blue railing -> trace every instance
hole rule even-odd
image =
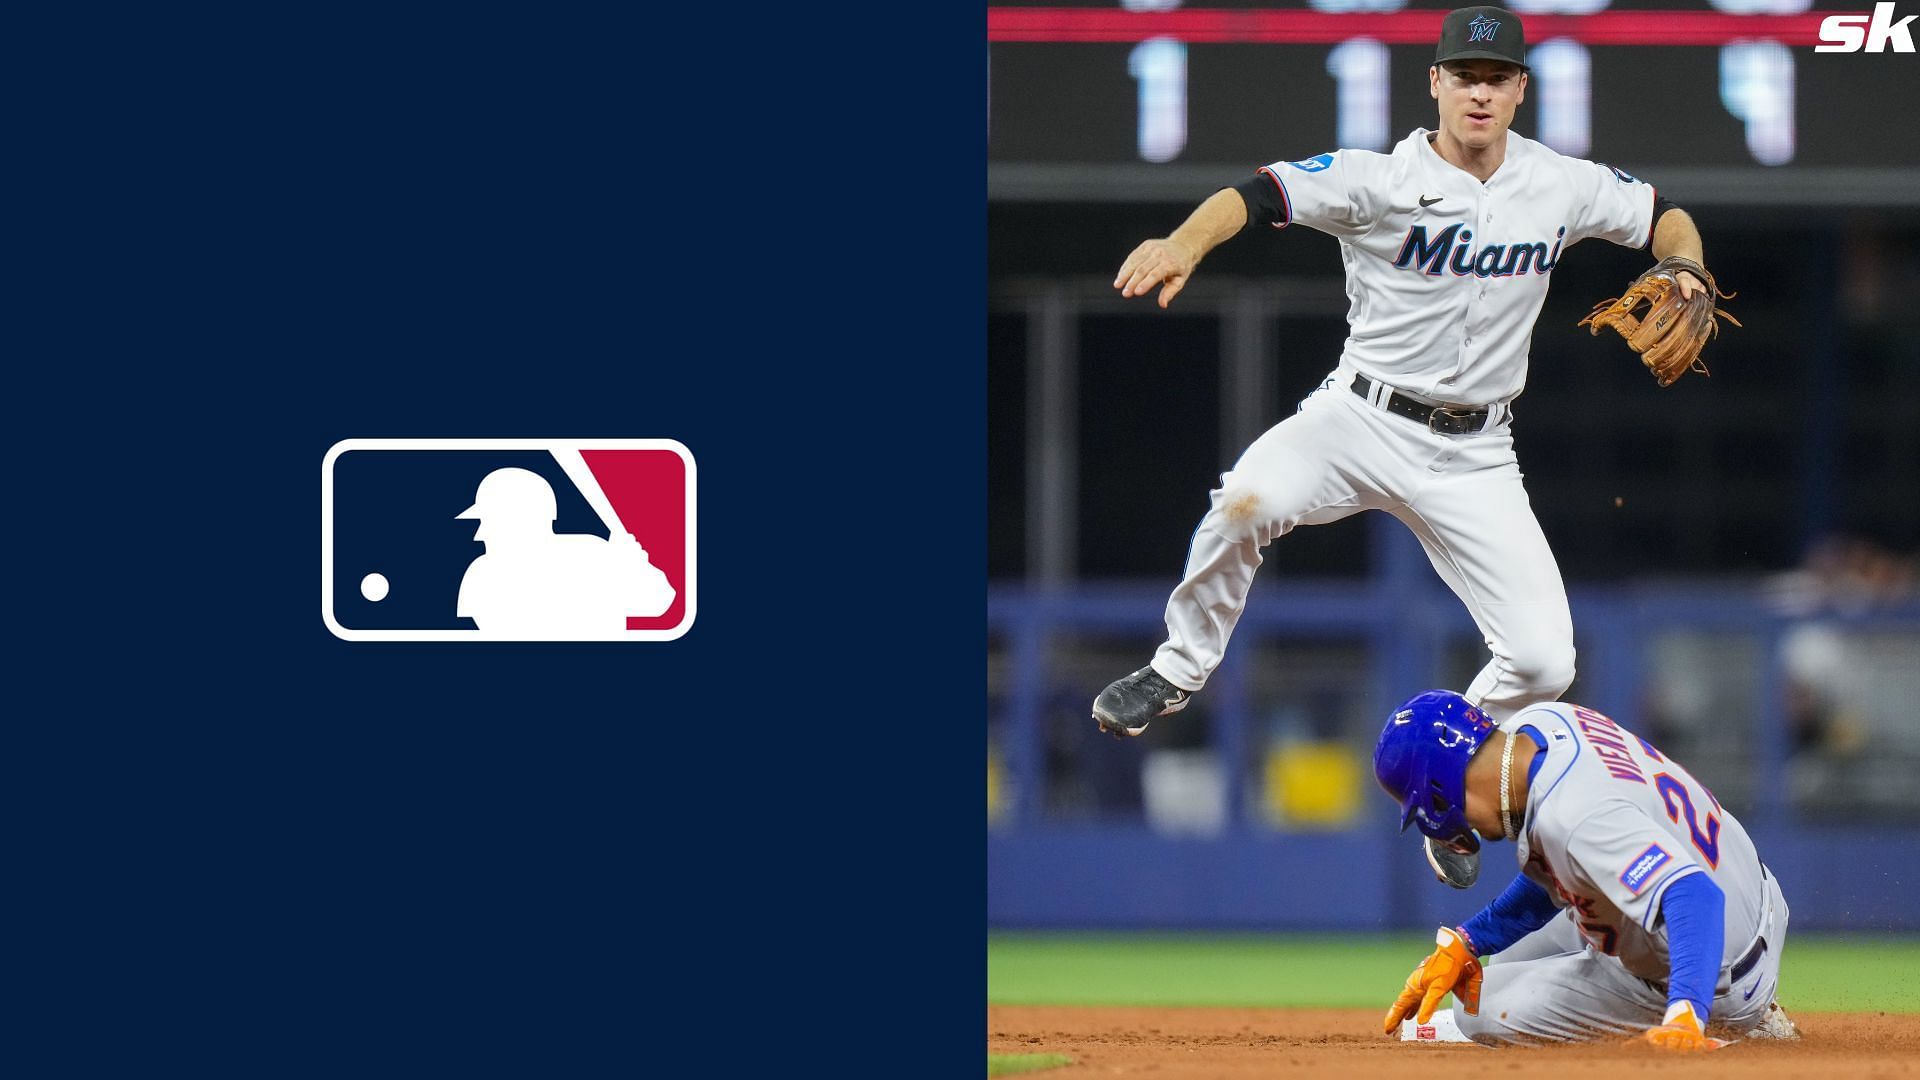
[[[1052,641],[1091,634],[1158,640],[1169,583],[1088,585],[1059,589],[992,586],[987,607],[989,634],[1007,664],[995,711],[998,748],[1016,798],[1009,818],[989,833],[990,921],[997,925],[1334,926],[1414,924],[1464,899],[1433,888],[1410,844],[1370,816],[1350,830],[1304,834],[1277,833],[1248,821],[1247,764],[1261,751],[1245,656],[1261,638],[1337,638],[1362,642],[1369,657],[1367,699],[1390,704],[1435,681],[1448,643],[1474,628],[1458,601],[1435,579],[1417,545],[1392,526],[1374,534],[1376,574],[1362,580],[1261,582],[1239,623],[1229,657],[1205,688],[1211,749],[1220,757],[1228,819],[1220,835],[1208,838],[1158,836],[1140,822],[1070,824],[1047,817],[1046,712],[1056,677],[1049,669]],[[1729,718],[1727,738],[1748,744],[1756,792],[1787,792],[1790,741],[1781,639],[1802,621],[1751,584],[1647,583],[1612,588],[1574,587],[1569,597],[1581,649],[1579,699],[1622,717],[1643,697],[1649,638],[1677,630],[1739,635],[1757,643],[1752,717]],[[1808,829],[1796,822],[1791,798],[1759,798],[1742,818],[1784,880],[1803,875],[1826,885],[1795,900],[1810,925],[1919,928],[1920,830],[1898,827]],[[1848,630],[1920,634],[1920,603],[1821,617]],[[1323,882],[1310,893],[1262,890],[1255,884],[1275,875]],[[1494,871],[1494,890],[1511,875]],[[1914,781],[1913,803],[1920,808],[1920,781]]]

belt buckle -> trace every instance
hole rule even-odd
[[[1475,417],[1475,411],[1458,411],[1435,406],[1428,416],[1427,425],[1431,432],[1439,434],[1466,434],[1476,429],[1463,426]],[[1435,425],[1442,419],[1449,421],[1444,428]]]

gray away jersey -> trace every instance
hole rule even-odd
[[[1546,297],[1549,273],[1568,248],[1589,237],[1631,247],[1647,244],[1656,194],[1651,186],[1608,166],[1561,155],[1546,146],[1508,131],[1505,161],[1485,183],[1440,157],[1422,128],[1385,153],[1345,149],[1297,161],[1273,162],[1259,171],[1279,188],[1287,215],[1276,227],[1297,223],[1339,238],[1351,310],[1343,361],[1369,378],[1433,400],[1478,406],[1511,400],[1525,384],[1532,331]]]
[[[1725,934],[1722,967],[1741,956],[1760,929],[1765,892],[1758,855],[1745,830],[1689,772],[1628,730],[1597,712],[1563,702],[1529,705],[1500,726],[1511,732],[1530,725],[1547,737],[1545,758],[1530,787],[1523,832],[1516,846],[1522,872],[1547,890],[1559,907],[1576,909],[1572,917],[1591,946],[1618,959],[1629,972],[1644,979],[1665,980],[1669,975],[1668,942],[1660,910],[1661,897],[1675,881],[1690,874],[1707,873],[1725,894]]]

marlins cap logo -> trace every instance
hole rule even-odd
[[[1470,42],[1489,42],[1493,41],[1500,25],[1499,21],[1480,15],[1468,23]]]

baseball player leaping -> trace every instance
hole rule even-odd
[[[1787,903],[1741,824],[1683,767],[1595,710],[1560,702],[1530,705],[1497,730],[1489,716],[1456,692],[1432,690],[1407,701],[1390,716],[1375,750],[1375,776],[1402,809],[1402,821],[1451,851],[1476,851],[1481,837],[1513,840],[1521,872],[1496,900],[1458,927],[1440,929],[1436,951],[1416,968],[1384,1020],[1389,1034],[1408,1016],[1425,1025],[1449,991],[1461,1005],[1447,1017],[1466,1038],[1488,1045],[1570,1041],[1641,1032],[1654,1045],[1679,1051],[1718,1048],[1710,1033],[1749,1037],[1798,1038],[1775,996],[1788,919]],[[1483,970],[1477,958],[1494,954],[1498,961]]]
[[[1346,149],[1260,168],[1252,177],[1212,195],[1169,237],[1145,241],[1126,258],[1114,282],[1126,298],[1158,289],[1161,308],[1178,295],[1210,249],[1256,224],[1304,224],[1340,239],[1352,326],[1338,365],[1291,416],[1259,437],[1223,477],[1192,542],[1183,578],[1164,609],[1168,635],[1149,665],[1107,686],[1092,707],[1101,730],[1138,736],[1153,718],[1180,711],[1218,665],[1247,598],[1264,546],[1297,526],[1334,522],[1364,510],[1386,510],[1415,532],[1440,576],[1469,609],[1492,655],[1465,695],[1497,720],[1561,694],[1575,678],[1572,622],[1558,566],[1530,507],[1510,436],[1511,404],[1524,387],[1531,335],[1553,270],[1570,246],[1591,237],[1701,262],[1701,239],[1689,216],[1658,197],[1652,187],[1608,166],[1566,157],[1508,130],[1529,80],[1520,18],[1498,7],[1470,7],[1446,15],[1429,81],[1438,106],[1438,131],[1416,130],[1388,154]],[[1441,879],[1462,888],[1474,881],[1478,861],[1428,846],[1428,857]],[[1704,288],[1690,273],[1676,276],[1686,295]]]

